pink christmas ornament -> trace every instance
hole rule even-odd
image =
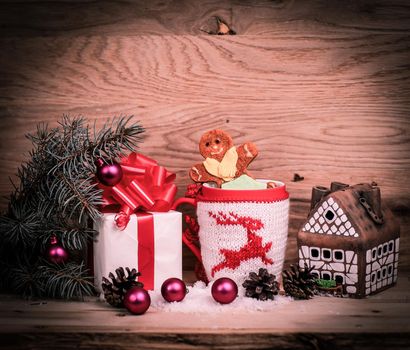
[[[213,283],[211,291],[213,298],[218,302],[222,304],[228,304],[235,300],[238,294],[238,287],[236,283],[232,279],[228,278],[219,278]]]
[[[149,293],[144,289],[140,287],[134,287],[127,291],[124,297],[124,305],[130,313],[138,315],[144,314],[148,309],[150,307],[151,301]]]
[[[184,282],[180,279],[178,278],[169,278],[163,282],[161,289],[161,293],[165,300],[169,302],[175,302],[173,301],[179,302],[183,300],[184,299],[187,292],[186,286]]]
[[[123,174],[121,166],[117,163],[110,164],[106,164],[100,159],[96,161],[97,169],[96,175],[98,179],[103,185],[112,187],[119,183],[121,181]]]
[[[69,255],[66,249],[59,245],[56,237],[52,237],[50,241],[50,245],[47,250],[46,253],[46,258],[51,262],[55,264],[60,264],[64,263],[68,260],[69,256]]]

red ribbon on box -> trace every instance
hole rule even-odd
[[[150,290],[154,290],[155,262],[155,255],[154,232],[154,221],[152,213],[137,213],[138,236],[137,240],[138,244],[138,271],[142,274],[138,277],[138,281],[143,283],[145,289]]]
[[[170,210],[177,191],[177,187],[173,182],[175,179],[176,175],[168,171],[165,167],[159,166],[155,160],[140,154],[133,152],[129,156],[122,158],[120,164],[123,172],[123,176],[121,180],[117,185],[110,187],[99,184],[100,188],[104,189],[103,196],[105,211],[113,206],[119,208],[115,221],[118,228],[123,229],[127,226],[131,215],[138,210],[165,212]]]

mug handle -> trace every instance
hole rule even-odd
[[[201,250],[186,237],[186,233],[184,231],[182,238],[182,239],[184,243],[192,252],[198,260],[201,264],[202,263],[202,259],[200,251]],[[182,197],[182,198],[177,199],[173,204],[171,209],[175,211],[177,207],[182,204],[189,204],[195,207],[196,209],[197,205],[197,202],[195,198]]]

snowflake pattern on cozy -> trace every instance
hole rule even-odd
[[[229,277],[241,284],[250,271],[256,271],[261,267],[266,267],[270,273],[280,276],[283,266],[287,237],[289,200],[283,200],[276,202],[199,202],[197,209],[202,260],[207,274],[212,279],[223,277]]]

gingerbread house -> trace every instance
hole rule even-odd
[[[314,266],[313,272],[321,279],[335,279],[337,284],[343,285],[344,291],[354,297],[361,298],[385,289],[395,284],[397,277],[397,272],[399,253],[399,226],[392,213],[382,202],[379,187],[369,184],[360,184],[352,186],[337,182],[333,182],[330,188],[317,186],[312,189],[311,209],[306,222],[298,233],[299,263],[302,267],[305,263],[310,267]]]

